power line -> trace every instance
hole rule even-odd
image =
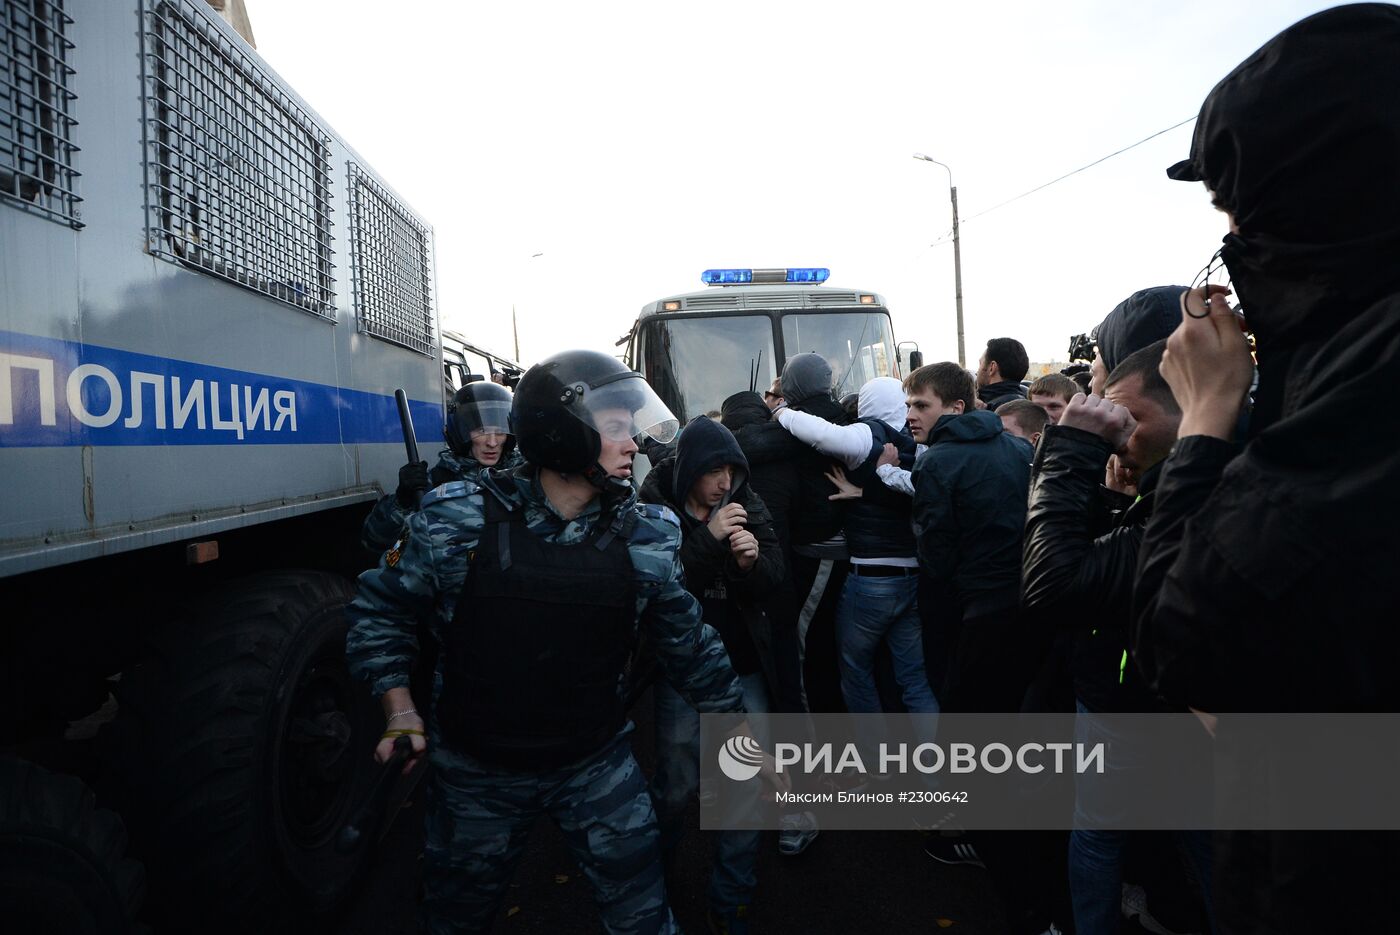
[[[997,204],[976,214],[960,219],[962,223],[981,217],[1095,166],[1109,159],[1126,152],[1155,138],[1189,123],[1198,118],[1192,116],[1093,161],[1083,166]],[[936,246],[951,239],[951,230],[930,245]]]

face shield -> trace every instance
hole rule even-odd
[[[579,382],[565,387],[566,411],[612,442],[644,436],[664,444],[674,440],[679,430],[678,421],[643,378],[634,371],[608,375],[591,384]]]
[[[507,399],[487,399],[460,403],[455,407],[454,418],[459,437],[468,440],[483,434],[510,434],[509,421],[511,402]]]

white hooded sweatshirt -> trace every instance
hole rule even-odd
[[[841,461],[850,469],[858,468],[871,455],[874,439],[870,427],[862,422],[839,427],[815,415],[781,409],[776,415],[780,424],[796,438],[823,453]],[[877,418],[898,432],[906,423],[905,393],[899,380],[888,377],[876,377],[860,388],[858,412],[860,418]]]

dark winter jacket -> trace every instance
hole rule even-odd
[[[844,525],[844,502],[828,499],[838,491],[826,476],[835,462],[827,456],[803,445],[805,449],[796,459],[798,474],[798,493],[796,507],[792,516],[791,529],[794,546],[825,542],[841,535]],[[797,406],[788,406],[796,411],[811,413],[837,425],[849,424],[849,415],[830,396],[809,399]]]
[[[1258,344],[1259,383],[1248,445],[1237,459],[1229,443],[1204,437],[1182,439],[1166,463],[1141,560],[1144,600],[1139,602],[1134,643],[1137,659],[1153,685],[1168,698],[1207,710],[1400,711],[1399,630],[1393,623],[1400,600],[1396,530],[1400,528],[1400,411],[1388,403],[1400,378],[1400,60],[1400,8],[1379,3],[1339,7],[1308,18],[1273,39],[1217,85],[1203,106],[1187,164],[1172,168],[1175,177],[1201,179],[1236,219],[1240,234],[1226,234],[1221,253]]]
[[[941,417],[930,434],[928,449],[919,457],[913,472],[914,493],[913,517],[921,568],[933,586],[945,594],[954,587],[966,617],[980,616],[1016,606],[1019,602],[1022,541],[1032,449],[1028,442],[1004,431],[1000,419],[989,410]]]
[[[1134,666],[1126,665],[1129,622],[1142,533],[1152,509],[1160,464],[1145,473],[1139,485],[1139,499],[1118,515],[1115,529],[1096,536],[1092,522],[1111,448],[1099,435],[1072,427],[1050,426],[1044,432],[1032,466],[1023,551],[1022,604],[1048,626],[1069,622],[1075,626],[1072,666],[1076,697],[1092,711],[1145,712],[1158,710],[1158,705],[1143,685]]]
[[[1196,125],[1189,159],[1168,171],[1175,178],[1200,181],[1235,218],[1239,233],[1226,235],[1220,252],[1257,342],[1259,381],[1247,444],[1239,454],[1233,444],[1207,435],[1181,438],[1165,465],[1142,549],[1132,648],[1145,677],[1167,698],[1209,711],[1400,711],[1398,530],[1400,526],[1400,411],[1391,403],[1400,373],[1400,60],[1400,6],[1358,3],[1326,10],[1290,27],[1235,68],[1208,96]],[[1400,861],[1400,834],[1388,833],[1223,832],[1216,836],[1215,891],[1220,892],[1218,928],[1227,935],[1373,932],[1392,909],[1390,893]],[[1251,772],[1268,780],[1296,768],[1291,745],[1249,751]],[[1239,736],[1233,719],[1221,714],[1214,744],[1228,750]]]
[[[703,415],[690,422],[677,441],[675,455],[661,462],[648,473],[640,494],[641,501],[669,506],[679,517],[683,535],[680,552],[687,588],[704,606],[704,620],[721,634],[736,672],[745,674],[767,668],[768,622],[761,605],[772,590],[780,585],[785,573],[780,547],[765,504],[747,483],[748,465],[731,432]],[[691,515],[685,508],[686,496],[696,481],[708,471],[725,464],[735,465],[734,483],[726,501],[741,504],[749,515],[745,526],[758,540],[759,555],[755,565],[745,573],[734,561],[727,542],[714,538],[706,523]]]
[[[916,554],[911,518],[911,501],[908,496],[885,485],[878,477],[877,466],[886,444],[894,444],[899,454],[898,466],[906,470],[913,470],[917,446],[904,428],[897,429],[876,416],[861,419],[871,430],[873,450],[863,464],[847,473],[850,482],[862,488],[862,496],[848,504],[845,521],[848,550],[853,557],[868,558],[909,558]]]
[[[834,462],[826,456],[798,443],[803,450],[797,457],[798,492],[790,526],[794,547],[829,541],[841,534],[844,521],[844,509],[841,501],[829,500],[837,490],[825,476]],[[845,425],[851,421],[848,414],[831,395],[831,368],[824,358],[814,353],[803,353],[790,358],[783,370],[781,385],[788,408],[818,416],[836,425]]]
[[[1026,392],[1019,382],[1011,381],[1001,381],[981,387],[977,391],[978,397],[986,406],[988,410],[993,411],[1001,405],[1012,400],[1026,398]]]
[[[794,438],[772,419],[770,411],[759,392],[745,391],[731,396],[723,402],[721,423],[732,432],[749,465],[749,485],[761,498],[768,509],[784,555],[788,557],[791,544],[791,524],[799,493],[798,462],[810,449]]]

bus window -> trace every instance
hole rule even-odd
[[[464,385],[466,376],[464,367],[460,363],[448,362],[444,367],[446,382],[449,394],[453,393]]]
[[[666,320],[649,323],[643,334],[644,376],[683,425],[696,416],[719,410],[724,399],[735,393],[750,389],[755,368],[758,375],[752,385],[761,392],[771,384],[776,374],[771,320],[765,315],[746,317],[712,317]]]
[[[487,357],[468,348],[463,348],[462,354],[468,374],[479,377],[483,380],[490,380],[492,370],[490,362]]]
[[[817,352],[831,364],[833,375],[833,395],[838,398],[848,393],[857,392],[870,378],[895,376],[895,355],[888,315],[882,311],[867,313],[785,314],[782,320],[783,345],[788,358],[806,352]]]

